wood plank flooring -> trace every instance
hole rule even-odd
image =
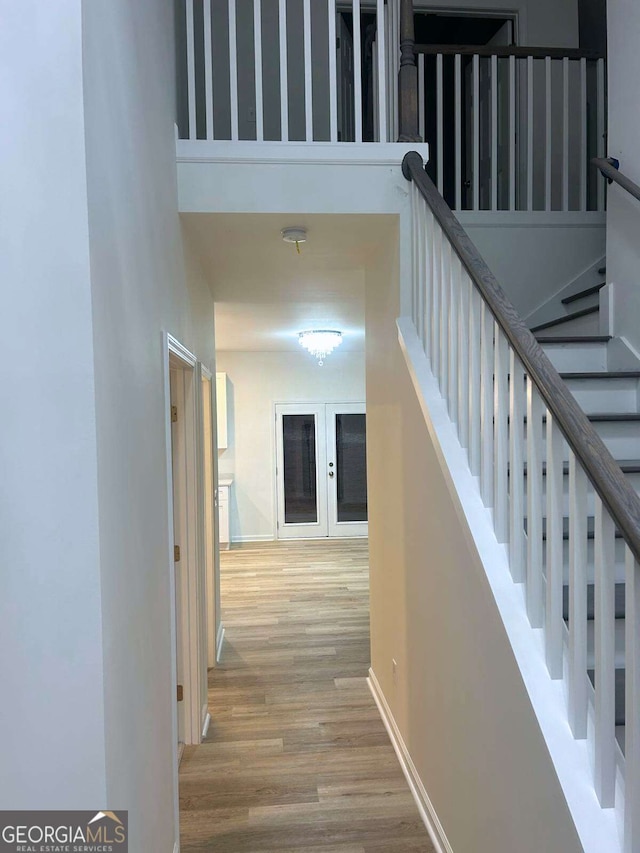
[[[434,853],[366,682],[369,663],[369,627],[367,546],[365,540],[329,540],[246,547],[223,554],[221,576],[223,615],[226,633],[221,665],[209,674],[209,698],[212,721],[206,742],[198,747],[186,747],[180,770],[181,852],[210,851],[225,853]]]

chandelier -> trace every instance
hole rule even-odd
[[[342,342],[342,332],[333,330],[307,330],[299,333],[298,339],[300,344],[308,350],[318,361],[319,366],[322,366],[325,358]]]

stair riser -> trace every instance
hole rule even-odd
[[[599,334],[599,317],[597,312],[586,316],[575,318],[541,330],[540,334],[547,336],[586,335],[595,335]],[[587,307],[581,305],[580,308]]]
[[[543,349],[558,372],[598,371],[607,369],[607,345],[603,342],[596,343],[552,344],[544,344]]]
[[[574,380],[565,380],[575,399],[587,414],[601,412],[625,412],[636,413],[640,411],[639,404],[639,384],[637,378],[604,379]]]

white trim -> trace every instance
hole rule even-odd
[[[216,643],[216,663],[220,662],[223,646],[225,635],[225,630],[224,625],[220,622]]]
[[[466,454],[460,444],[435,378],[411,320],[402,316],[397,322],[400,345],[449,494],[461,523],[471,553],[476,556],[486,575],[531,704],[585,853],[620,850],[615,809],[598,809],[592,779],[591,751],[588,740],[574,740],[567,718],[564,680],[551,680],[547,670],[542,630],[531,629],[521,587],[512,581],[506,549],[496,540],[491,513],[483,504],[476,479],[470,471]]]
[[[179,853],[180,848],[179,846],[179,842],[177,839],[174,843],[173,853]]]
[[[165,333],[167,346],[169,352],[175,355],[186,365],[192,368],[195,368],[197,361],[197,357],[174,337],[170,333]]]
[[[238,536],[232,537],[232,543],[258,542],[263,541],[275,541],[276,537],[272,534],[257,534],[253,535],[248,535]]]
[[[203,740],[206,738],[211,721],[211,717],[210,713],[206,709],[206,705],[204,709],[205,713],[201,736]]]
[[[441,823],[414,764],[374,672],[370,667],[367,681],[368,685],[379,711],[418,809],[421,818],[428,832],[437,853],[453,853],[453,849],[449,843]]]
[[[270,164],[277,163],[289,165],[297,161],[306,165],[399,165],[407,152],[416,150],[428,162],[428,144],[418,143],[282,142],[178,140],[176,144],[176,158],[179,163],[239,163]]]

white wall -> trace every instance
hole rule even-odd
[[[517,310],[523,318],[530,315],[605,255],[605,213],[487,213],[459,212],[457,216]]]
[[[365,399],[364,353],[336,350],[320,368],[310,355],[304,353],[278,352],[218,352],[216,370],[227,373],[231,384],[229,407],[230,428],[229,448],[219,456],[219,474],[234,476],[230,504],[231,541],[274,539],[276,534],[275,471],[275,404],[295,402],[359,402]]]
[[[607,7],[608,35],[608,80],[609,100],[608,155],[620,159],[620,170],[636,183],[640,185],[640,151],[638,147],[640,136],[640,114],[637,83],[640,78],[640,52],[638,48],[638,34],[640,30],[640,6],[631,0],[609,0]],[[613,325],[615,334],[626,337],[635,349],[640,352],[640,203],[613,183],[608,190],[607,239],[607,280],[613,283],[614,301],[614,314]]]
[[[398,234],[391,234],[367,269],[367,398],[372,667],[453,850],[459,853],[537,853],[544,851],[577,852],[582,849],[484,572],[451,498],[399,346],[395,321],[398,314],[397,281]],[[396,684],[392,672],[392,657],[398,664]]]
[[[82,94],[81,0],[42,3],[38,0],[0,1],[0,110],[4,116],[0,138],[0,282],[4,323],[0,343],[0,379],[4,410],[0,424],[0,666],[3,699],[0,714],[3,743],[0,765],[0,800],[3,809],[95,809],[106,800],[101,604],[99,559],[94,388]]]
[[[90,0],[83,4],[83,35],[88,193],[94,335],[101,577],[103,601],[105,740],[108,808],[128,808],[132,851],[171,851],[176,837],[173,770],[176,750],[171,725],[176,690],[171,678],[170,606],[167,472],[165,464],[165,408],[161,338],[162,330],[170,332],[214,370],[213,304],[194,259],[187,258],[189,276],[185,279],[179,219],[176,208],[176,174],[174,138],[172,0],[114,0],[102,4]],[[70,763],[76,760],[73,738],[66,743]]]

